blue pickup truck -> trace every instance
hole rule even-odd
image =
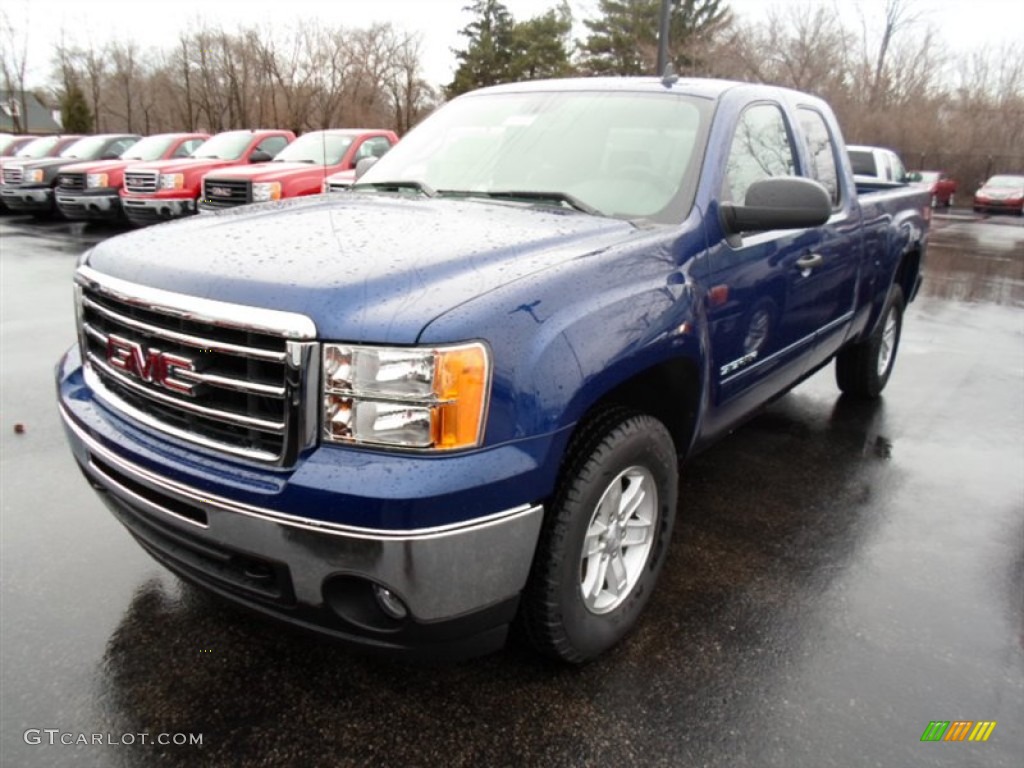
[[[834,359],[838,388],[852,396],[877,398],[893,370],[905,305],[916,295],[927,238],[929,194],[907,186],[857,195],[838,125],[827,105],[815,97],[774,87],[717,81],[648,78],[565,80],[492,87],[455,99],[425,120],[343,194],[254,206],[117,236],[82,255],[74,278],[79,340],[57,365],[58,402],[75,459],[115,516],[150,554],[180,576],[264,614],[384,652],[465,655],[499,648],[513,625],[541,653],[574,663],[590,660],[622,639],[637,622],[665,560],[676,513],[679,464]]]

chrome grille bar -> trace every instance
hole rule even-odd
[[[143,193],[151,193],[157,191],[157,183],[158,173],[155,171],[138,171],[134,172],[126,172],[124,176],[124,182],[125,188],[128,192]]]
[[[134,319],[109,309],[84,296],[83,305],[115,322],[153,336],[162,338],[199,349],[211,349],[226,354],[275,362],[285,362],[286,354],[281,352],[237,345],[212,339],[204,338],[163,328]],[[104,337],[103,343],[107,343]]]
[[[143,396],[172,406],[179,409],[229,424],[256,429],[277,434],[283,434],[286,426],[283,422],[275,422],[250,417],[201,406],[189,401],[174,397],[142,385],[117,371],[92,352],[88,352],[87,357],[91,365],[123,386]]]
[[[180,370],[174,374],[180,378],[245,393],[281,399],[286,396],[286,390],[284,386],[269,385],[196,371]],[[85,321],[83,327],[83,331],[105,347],[108,343],[108,336]]]

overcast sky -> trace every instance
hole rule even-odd
[[[449,83],[456,63],[450,49],[464,44],[458,33],[472,18],[461,9],[471,0],[215,0],[3,0],[5,11],[18,26],[29,30],[30,86],[40,86],[46,82],[52,68],[52,50],[63,29],[70,42],[101,44],[115,38],[136,40],[143,47],[171,47],[179,34],[200,16],[229,30],[244,24],[294,24],[313,17],[325,24],[364,27],[378,21],[392,23],[395,27],[421,33],[424,74],[433,85]],[[957,51],[1024,40],[1024,0],[911,0],[913,7],[938,30],[946,45]],[[762,18],[772,6],[837,3],[850,24],[859,24],[856,7],[862,7],[870,23],[878,20],[886,0],[730,0],[728,4],[742,21]],[[514,17],[519,21],[541,14],[556,4],[556,0],[504,0]],[[597,0],[571,0],[580,38],[585,34],[580,20],[596,15]]]

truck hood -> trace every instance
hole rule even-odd
[[[600,251],[638,236],[642,232],[628,222],[544,206],[449,199],[403,199],[395,196],[361,193],[355,195],[303,198],[236,209],[152,227],[106,240],[91,251],[86,262],[99,272],[128,281],[183,294],[246,305],[303,313],[315,322],[320,338],[372,343],[413,343],[430,320],[465,302],[525,276]]]
[[[110,172],[120,170],[131,164],[137,164],[141,161],[135,160],[119,160],[91,161],[78,161],[71,165],[62,168],[62,171],[70,173],[99,173]]]
[[[137,161],[131,163],[131,171],[155,171],[161,173],[178,173],[199,172],[221,167],[235,165],[237,161],[202,158],[185,158],[151,162]]]
[[[47,157],[49,158],[13,160],[5,163],[5,167],[21,167],[24,171],[42,169],[47,170],[77,163],[82,163],[84,159],[78,158]]]
[[[216,179],[246,179],[266,182],[283,180],[294,177],[300,177],[314,175],[323,175],[325,166],[314,164],[295,162],[271,162],[266,163],[237,165],[218,169],[216,173]]]

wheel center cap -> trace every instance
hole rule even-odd
[[[606,551],[610,553],[614,552],[618,547],[623,538],[624,532],[620,527],[618,522],[613,522],[608,530],[606,538]]]

